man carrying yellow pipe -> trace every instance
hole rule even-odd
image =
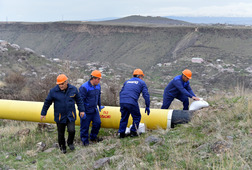
[[[164,91],[163,98],[163,104],[161,108],[162,109],[167,109],[171,106],[170,105],[174,99],[175,98],[176,98],[182,102],[183,102],[183,110],[188,110],[189,108],[189,101],[188,97],[192,98],[194,100],[200,100],[194,93],[191,88],[190,86],[189,79],[193,78],[192,77],[192,73],[189,69],[185,69],[182,73],[182,75],[179,75],[174,78],[167,86]]]
[[[141,123],[144,123],[147,129],[157,129],[161,128],[163,129],[172,128],[178,124],[188,123],[191,119],[193,115],[193,111],[189,110],[182,110],[160,109],[150,109],[152,114],[148,115],[144,113],[146,108],[140,108],[141,116]],[[43,106],[43,102],[25,101],[12,100],[8,100],[0,99],[0,119],[8,119],[13,120],[24,121],[41,122],[40,118],[41,116],[41,109]],[[100,112],[101,124],[101,128],[111,128],[118,129],[119,127],[121,116],[120,107],[115,107],[107,106]],[[47,112],[46,120],[43,120],[44,123],[55,123],[54,118],[54,110],[50,107]],[[80,124],[80,118],[77,116],[75,123],[78,127]],[[129,118],[128,126],[132,124],[132,120]],[[76,104],[76,110],[78,109]]]
[[[142,93],[145,100],[146,107],[145,112],[146,114],[146,111],[148,116],[150,113],[149,104],[150,106],[150,97],[149,95],[147,86],[143,80],[144,74],[142,70],[140,69],[135,69],[133,73],[133,78],[125,82],[120,92],[120,105],[121,117],[119,129],[118,133],[120,134],[120,138],[124,138],[125,136],[125,132],[127,125],[129,117],[129,115],[131,115],[133,119],[133,125],[130,130],[130,135],[131,137],[138,136],[137,131],[141,119],[141,115],[140,110],[138,104],[138,99],[141,93]]]
[[[41,113],[41,121],[45,118],[48,110],[53,101],[54,103],[54,120],[57,124],[58,136],[58,141],[60,149],[64,154],[66,153],[65,134],[65,129],[67,125],[68,132],[68,136],[67,143],[70,149],[71,150],[75,150],[73,142],[75,134],[75,125],[76,115],[75,102],[77,103],[80,114],[84,114],[84,106],[79,93],[76,87],[68,83],[68,79],[64,74],[60,74],[57,78],[56,86],[50,90],[49,94],[45,100]]]
[[[102,141],[102,138],[98,137],[98,135],[101,125],[101,121],[99,113],[102,109],[101,102],[101,90],[100,81],[102,77],[101,76],[101,72],[98,70],[93,70],[90,76],[90,80],[81,85],[79,89],[80,94],[83,101],[85,111],[85,115],[80,115],[80,137],[82,142],[84,146],[88,146],[89,144],[89,139],[94,142],[98,142]],[[92,120],[92,129],[89,138],[89,127]],[[99,107],[99,111],[98,110],[97,106]]]

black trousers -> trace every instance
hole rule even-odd
[[[58,141],[60,149],[61,148],[66,148],[65,137],[65,129],[67,126],[68,135],[67,144],[69,145],[73,144],[74,139],[75,135],[75,122],[71,122],[67,121],[67,123],[57,123],[58,137]]]

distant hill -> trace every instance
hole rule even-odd
[[[252,17],[189,17],[171,16],[167,16],[167,18],[184,21],[196,24],[222,24],[239,25],[252,25]]]
[[[122,18],[111,20],[107,20],[102,22],[109,23],[126,24],[140,24],[157,25],[192,25],[191,23],[183,21],[161,17],[143,16],[137,15],[134,15],[130,16]]]
[[[197,17],[177,16],[168,16],[158,17],[146,16],[148,17],[137,15],[132,15],[134,16],[130,16],[122,18],[110,17],[112,18],[102,18],[93,20],[91,20],[96,22],[111,23],[119,23],[124,24],[128,23],[135,24],[145,24],[168,25],[186,25],[205,24],[211,25],[213,24],[217,24],[238,25],[248,25],[246,26],[252,25],[252,17]]]

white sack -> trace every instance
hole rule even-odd
[[[143,123],[139,123],[139,127],[137,131],[139,133],[137,134],[145,133],[145,124]],[[129,128],[127,126],[125,133],[125,134],[129,134],[130,133],[130,129],[132,126],[131,124]]]
[[[202,98],[198,101],[193,101],[190,106],[189,109],[190,110],[198,110],[202,108],[207,107],[209,106],[208,102],[204,101]]]

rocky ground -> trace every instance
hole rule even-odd
[[[2,40],[0,42],[0,88],[1,98],[6,98],[28,100],[36,100],[43,101],[49,88],[54,86],[54,80],[57,75],[61,73],[67,74],[71,83],[72,84],[78,87],[83,83],[89,79],[89,75],[93,70],[97,69],[102,72],[102,82],[103,101],[104,105],[119,105],[119,93],[124,81],[131,78],[133,70],[137,67],[121,63],[122,64],[117,64],[106,62],[77,61],[54,58],[49,58],[37,54],[34,50],[27,48],[22,48],[16,44],[12,44],[6,41]],[[233,93],[236,88],[252,88],[252,67],[250,61],[243,63],[229,64],[226,59],[207,60],[199,57],[188,58],[184,57],[182,58],[178,58],[172,62],[163,63],[159,63],[144,71],[146,75],[145,80],[148,86],[151,96],[151,106],[154,108],[161,108],[163,91],[166,86],[173,77],[180,74],[181,64],[182,63],[190,63],[193,73],[193,78],[191,81],[191,85],[195,93],[200,97],[207,99],[208,96],[219,93]],[[12,97],[18,94],[15,89],[20,92],[20,89],[24,89],[22,91],[21,98],[17,97]],[[32,93],[35,91],[34,86],[41,88],[41,92]],[[143,99],[140,99],[140,105],[144,105]],[[36,96],[36,95],[40,97],[30,97],[28,96]],[[180,63],[179,66],[175,63]]]

